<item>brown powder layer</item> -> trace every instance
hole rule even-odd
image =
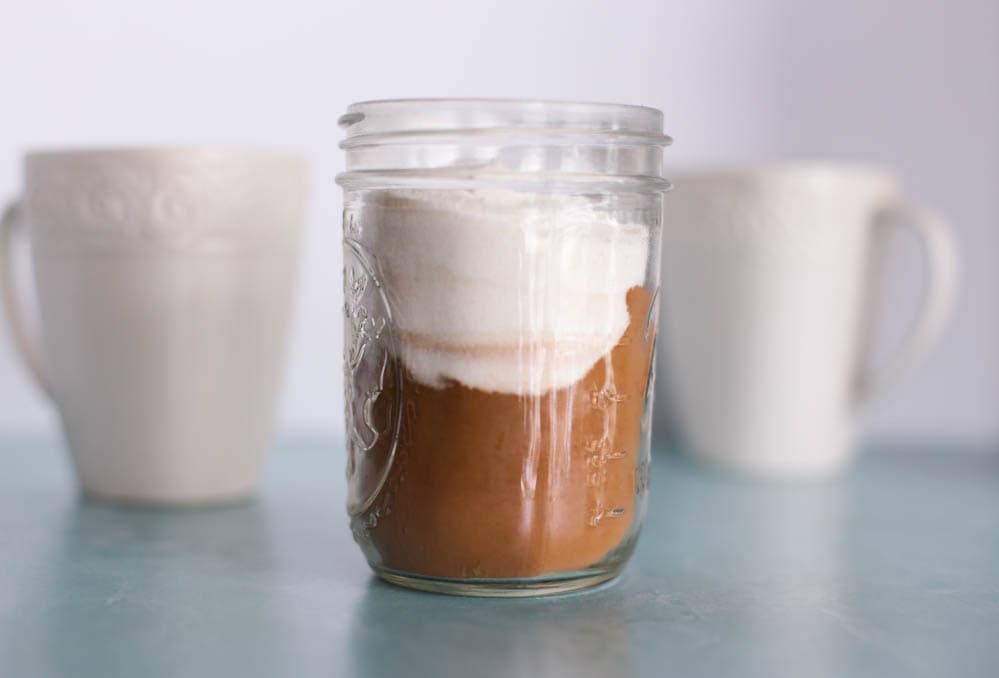
[[[621,542],[631,527],[636,506],[636,473],[641,437],[641,421],[655,332],[648,324],[652,291],[636,286],[627,293],[630,324],[618,344],[575,385],[539,396],[488,393],[455,383],[443,388],[430,388],[401,374],[401,419],[394,460],[372,505],[354,519],[355,530],[373,564],[411,574],[450,578],[522,578],[586,568],[600,561]],[[389,461],[391,437],[385,437],[367,454],[359,482],[373,484]],[[391,403],[400,382],[388,379],[384,394]]]

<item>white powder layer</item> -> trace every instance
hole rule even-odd
[[[626,292],[644,281],[649,246],[647,226],[622,223],[596,209],[586,197],[497,191],[397,191],[369,193],[360,216],[362,245],[375,257],[391,305],[398,346],[404,365],[420,383],[441,388],[450,380],[488,392],[535,395],[574,384],[617,344],[629,324]]]

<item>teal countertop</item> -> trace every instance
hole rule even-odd
[[[62,449],[54,443],[5,441],[0,451],[0,677],[73,676],[603,676],[878,676],[999,676],[999,454],[956,450],[875,448],[841,481],[804,485],[766,485],[712,474],[660,449],[654,459],[649,513],[638,551],[621,579],[590,592],[545,599],[505,600],[452,598],[394,588],[373,579],[350,536],[344,509],[343,452],[330,441],[286,441],[275,450],[263,491],[254,503],[207,510],[125,509],[80,500]]]

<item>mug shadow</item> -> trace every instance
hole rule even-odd
[[[40,668],[38,675],[179,675],[193,670],[222,674],[280,674],[284,668],[275,663],[286,636],[272,599],[277,568],[269,518],[260,502],[199,510],[124,507],[81,499],[66,504],[48,543],[35,558],[37,572],[23,581],[16,608],[24,612],[3,653],[17,665]]]
[[[657,495],[646,521],[655,527],[644,534],[638,571],[657,604],[644,614],[656,614],[661,622],[654,638],[641,631],[639,643],[656,644],[678,674],[726,675],[736,661],[745,675],[769,675],[812,665],[822,675],[843,675],[860,649],[844,628],[843,612],[853,605],[854,583],[863,545],[857,541],[854,482],[851,476],[820,482],[786,483],[755,480],[700,465],[675,445],[658,448],[653,460],[652,492]]]

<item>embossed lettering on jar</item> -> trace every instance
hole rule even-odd
[[[662,113],[650,108],[605,104],[471,100],[414,100],[355,103],[340,120],[346,131],[347,171],[337,178],[344,190],[345,385],[348,505],[354,535],[376,573],[394,583],[441,592],[509,596],[559,592],[593,585],[617,575],[634,548],[644,511],[649,457],[649,425],[662,203],[668,184],[662,177]]]

